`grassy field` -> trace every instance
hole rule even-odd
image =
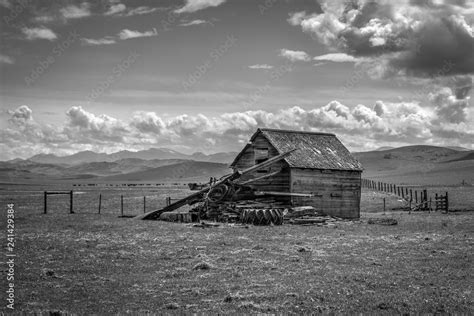
[[[337,222],[335,227],[296,226],[264,227],[229,225],[203,229],[184,224],[119,218],[119,200],[96,215],[98,199],[85,199],[98,196],[98,191],[85,191],[77,196],[78,214],[67,215],[67,197],[58,197],[50,214],[42,215],[42,198],[40,190],[22,188],[16,192],[2,192],[2,205],[12,198],[15,204],[16,254],[15,281],[16,311],[60,311],[84,314],[107,314],[121,312],[222,313],[355,313],[474,313],[473,302],[474,221],[473,212],[458,212],[447,215],[438,213],[405,213],[389,211],[384,215],[380,209],[381,194],[364,190],[361,205],[363,211],[361,221]],[[134,201],[139,207],[129,207],[127,213],[143,211],[140,196],[155,196],[157,205],[166,196],[185,195],[187,190],[177,187],[103,190],[103,194],[115,202],[121,193],[127,196],[126,201]],[[374,217],[389,217],[399,220],[396,226],[369,225],[366,220]],[[398,199],[391,197],[389,201],[396,207]],[[2,220],[1,229],[5,232],[6,220]],[[2,272],[2,281],[7,277],[5,268]],[[0,311],[7,311],[3,303]]]

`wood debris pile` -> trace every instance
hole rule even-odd
[[[216,181],[205,188],[159,210],[152,211],[136,217],[140,219],[158,219],[184,222],[208,220],[231,223],[237,223],[259,225],[282,225],[283,223],[303,225],[328,225],[338,219],[325,215],[310,206],[302,207],[293,207],[277,199],[283,197],[314,197],[310,194],[289,192],[258,191],[248,184],[273,174],[266,175],[242,182],[238,180],[242,175],[249,174],[266,167],[284,158],[295,150],[270,158],[263,162],[242,171],[237,171]],[[194,205],[188,216],[183,213],[174,212],[184,205]]]

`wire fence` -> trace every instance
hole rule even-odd
[[[406,201],[410,210],[417,210],[440,211],[449,212],[448,192],[445,192],[445,195],[434,193],[429,194],[427,189],[414,187],[382,182],[369,179],[362,179],[361,183],[363,188],[395,195]]]

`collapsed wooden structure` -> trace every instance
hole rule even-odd
[[[190,212],[196,219],[210,219],[222,221],[237,221],[256,224],[281,224],[285,215],[301,207],[310,207],[312,214],[316,216],[326,215],[343,218],[358,218],[360,213],[361,174],[362,168],[360,164],[341,143],[334,134],[268,129],[258,129],[245,147],[237,156],[231,165],[233,173],[223,177],[211,185],[161,209],[138,216],[139,219],[156,219],[166,217],[166,213],[174,211],[185,205],[195,205]]]

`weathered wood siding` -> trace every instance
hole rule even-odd
[[[258,190],[269,191],[290,192],[290,169],[285,161],[282,160],[275,163],[266,169],[266,173],[271,173],[281,169],[280,173],[270,177],[251,183],[252,186]],[[248,147],[234,166],[234,169],[242,170],[255,165],[255,158],[254,149],[257,148],[261,149],[268,148],[268,158],[276,156],[280,153],[270,144],[266,138],[260,135],[255,138],[252,144]],[[252,174],[244,176],[240,179],[245,180],[250,179],[265,175],[265,172],[255,172]],[[286,197],[280,197],[279,200],[284,200],[289,201],[290,199]]]
[[[297,206],[310,205],[326,214],[346,218],[356,218],[360,217],[361,178],[361,172],[357,171],[323,170],[291,168],[291,192],[304,193],[311,193],[319,195],[311,198],[293,197],[292,200],[293,205]]]

